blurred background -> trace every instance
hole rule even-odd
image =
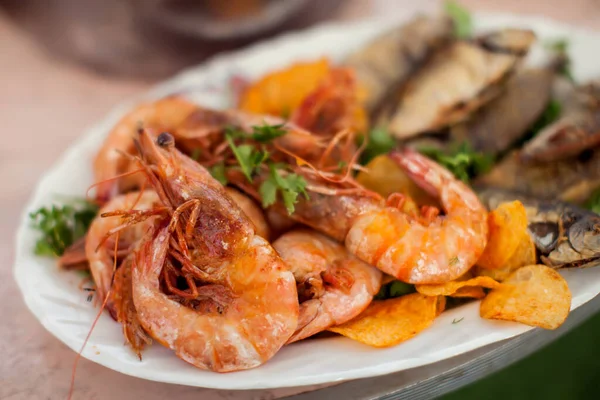
[[[26,310],[9,275],[13,257],[13,237],[20,210],[43,171],[89,126],[100,119],[117,103],[143,91],[187,66],[194,65],[219,52],[232,50],[286,31],[301,29],[326,21],[347,21],[371,17],[396,15],[400,18],[419,12],[431,12],[441,8],[441,1],[429,0],[118,0],[0,0],[0,88],[0,118],[2,125],[0,152],[0,180],[4,189],[0,192],[0,254],[7,264],[0,272],[0,296],[13,301],[0,303],[0,315],[14,323],[0,325],[2,362],[0,366],[0,399],[61,398],[69,384],[72,352],[48,334]],[[599,354],[600,318],[596,317],[542,351],[516,365],[449,396],[448,399],[595,398],[600,388],[599,360],[594,355]],[[540,15],[582,27],[600,30],[600,0],[460,0],[461,4],[474,11],[497,11],[528,15]],[[127,377],[82,359],[75,398],[125,398],[125,393],[160,397],[175,393],[182,399],[196,397],[198,390],[151,383]],[[202,399],[225,398],[203,390]]]

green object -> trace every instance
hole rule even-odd
[[[200,157],[201,153],[201,149],[199,148],[195,148],[192,152],[190,157],[195,161],[198,161]]]
[[[445,7],[445,11],[450,17],[453,21],[454,29],[454,34],[456,38],[463,39],[468,38],[472,36],[473,28],[473,24],[471,15],[469,11],[458,3],[454,1],[446,1],[444,7]]]
[[[600,189],[596,189],[592,194],[585,204],[585,208],[586,208],[598,214],[600,214]]]
[[[575,82],[575,80],[571,70],[572,64],[571,59],[568,54],[569,41],[565,38],[560,38],[552,40],[547,40],[544,44],[545,49],[550,52],[554,53],[561,58],[561,67],[558,72],[560,73],[572,82]]]
[[[361,155],[360,162],[363,166],[374,158],[382,154],[386,154],[395,147],[396,143],[393,137],[383,128],[375,128],[368,133],[368,142]]]
[[[600,342],[598,338],[600,334],[600,314],[596,314],[576,328],[530,356],[504,369],[474,383],[440,398],[444,400],[555,400],[586,400],[599,398],[600,386]]]
[[[253,176],[264,161],[268,160],[269,154],[266,150],[257,150],[254,146],[249,144],[235,145],[232,134],[226,134],[226,139],[239,165],[241,170],[250,183],[253,181]]]
[[[214,179],[215,179],[220,183],[225,186],[228,182],[225,171],[225,166],[223,162],[221,162],[211,167],[210,172]]]
[[[403,295],[409,294],[415,292],[414,285],[409,284],[396,280],[394,280],[381,287],[379,292],[373,298],[377,300],[382,300],[399,297]]]
[[[284,128],[284,124],[272,125],[265,124],[261,126],[252,126],[253,131],[252,136],[251,134],[252,139],[261,143],[265,143],[269,142],[278,137],[285,135],[288,131]]]
[[[98,207],[91,203],[81,200],[69,205],[44,207],[30,214],[32,226],[42,234],[36,243],[34,250],[35,254],[47,256],[60,256],[75,241],[85,235],[92,221],[98,213]]]
[[[420,152],[443,166],[455,175],[459,179],[467,183],[475,176],[485,173],[490,170],[493,165],[494,161],[493,157],[482,153],[474,151],[468,142],[463,142],[457,146],[451,147],[448,151],[430,147],[423,147],[418,150]]]
[[[276,164],[269,164],[270,171],[269,178],[260,185],[259,190],[262,200],[262,205],[265,208],[275,203],[278,191],[281,195],[285,207],[290,215],[295,211],[295,206],[298,197],[301,193],[308,199],[308,194],[306,191],[306,182],[304,178],[294,173],[281,174]]]
[[[548,103],[545,109],[542,113],[519,142],[516,147],[520,147],[526,142],[530,140],[538,134],[542,130],[549,125],[553,123],[559,119],[561,115],[562,111],[562,107],[560,103],[555,99],[551,99]]]

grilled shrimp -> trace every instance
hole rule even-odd
[[[113,283],[108,302],[114,310],[116,320],[122,325],[123,334],[126,341],[141,361],[141,353],[145,346],[151,344],[152,340],[146,331],[142,327],[133,299],[132,272],[133,253],[129,253],[121,263],[115,274]]]
[[[267,222],[262,209],[256,204],[254,200],[237,190],[226,186],[225,191],[242,211],[245,213],[249,220],[253,223],[256,230],[256,234],[268,240],[271,235],[271,230]]]
[[[118,181],[112,180],[116,175],[131,171],[136,167],[129,158],[123,156],[123,153],[132,155],[135,151],[132,140],[137,130],[142,126],[159,130],[174,130],[184,123],[198,106],[184,99],[176,97],[169,97],[150,103],[142,104],[124,116],[112,129],[95,158],[93,167],[96,181],[100,183],[97,188],[97,198],[101,201],[107,201],[118,193],[139,186],[139,180],[143,177],[139,174],[123,177]]]
[[[197,153],[200,162],[207,161],[207,155],[211,161],[215,152],[223,142],[227,129],[232,128],[251,134],[254,126],[268,125],[282,125],[287,134],[274,140],[279,146],[310,161],[314,161],[321,156],[326,145],[323,139],[316,136],[292,123],[287,123],[283,120],[275,117],[250,114],[235,110],[217,110],[201,107],[180,97],[168,97],[157,101],[140,105],[121,119],[112,129],[94,161],[95,180],[98,182],[96,198],[103,203],[117,194],[140,186],[144,175],[134,173],[136,166],[132,157],[126,157],[135,153],[135,149],[132,138],[140,127],[149,128],[148,132],[157,132],[166,131],[171,132],[177,139],[177,147],[187,154]],[[124,175],[117,181],[112,178],[120,174]]]
[[[86,237],[85,250],[86,256],[96,287],[96,293],[101,300],[105,298],[111,286],[114,260],[114,244],[105,240],[114,230],[118,229],[122,222],[119,218],[107,218],[101,216],[116,210],[130,210],[134,208],[138,210],[150,210],[159,199],[155,192],[150,191],[133,192],[115,197],[101,208],[97,217],[92,221]],[[143,236],[151,221],[147,219],[142,223],[130,226],[119,233],[119,249],[127,251],[129,247],[133,245]],[[113,314],[112,303],[108,303],[108,309]]]
[[[272,244],[293,273],[297,284],[300,309],[298,325],[294,334],[287,343],[294,342],[318,333],[332,326],[341,324],[355,317],[368,306],[381,286],[382,272],[353,256],[340,244],[316,232],[307,230],[297,230],[286,233]]]
[[[446,214],[435,219],[428,224],[424,224],[392,208],[387,208],[375,213],[363,215],[356,219],[346,237],[345,243],[349,250],[365,261],[378,266],[383,271],[409,283],[441,283],[457,278],[469,270],[475,263],[483,251],[487,242],[487,212],[473,191],[446,170],[429,159],[413,151],[391,154],[391,156],[419,186],[432,195],[438,196]]]
[[[175,351],[177,356],[199,368],[223,372],[240,370],[255,367],[267,361],[283,346],[293,333],[298,323],[298,299],[293,275],[267,241],[256,234],[254,227],[243,212],[225,192],[223,187],[201,166],[175,149],[173,137],[166,133],[160,134],[155,141],[144,131],[140,131],[138,146],[142,159],[141,163],[163,204],[172,208],[171,217],[154,224],[135,254],[132,269],[134,302],[143,326],[155,340]],[[188,280],[186,293],[195,298],[188,307],[162,291],[160,279],[165,269],[178,267],[193,275],[194,279]]]
[[[300,222],[345,243],[347,249],[360,259],[405,282],[416,284],[430,284],[443,283],[459,277],[471,268],[482,253],[487,241],[487,212],[474,193],[448,171],[429,159],[411,150],[391,154],[392,159],[397,162],[414,182],[433,196],[437,196],[447,215],[441,216],[429,215],[423,216],[407,214],[398,207],[387,206],[383,199],[365,190],[346,194],[328,186],[317,187],[314,181],[309,181],[307,188],[310,196],[310,200],[300,198],[291,217]]]

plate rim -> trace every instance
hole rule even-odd
[[[209,71],[216,66],[231,63],[238,58],[242,59],[253,53],[261,52],[264,47],[281,46],[288,42],[305,39],[313,36],[317,37],[324,32],[335,30],[345,30],[378,24],[384,25],[401,23],[415,16],[411,13],[394,17],[379,17],[350,21],[335,21],[319,24],[304,30],[288,32],[237,50],[225,52],[214,56],[202,63],[188,67],[171,77],[157,83],[148,89],[134,95],[110,108],[104,117],[91,123],[59,156],[39,177],[21,213],[15,237],[15,259],[13,267],[13,275],[23,299],[29,310],[49,333],[77,353],[79,349],[64,336],[58,326],[48,319],[37,305],[39,299],[31,294],[26,285],[25,267],[18,267],[26,263],[24,251],[28,251],[25,238],[30,227],[28,214],[33,210],[33,206],[43,196],[42,185],[59,165],[72,155],[80,151],[82,146],[95,131],[117,119],[139,101],[155,98],[166,90],[170,91],[181,81],[194,74]],[[103,358],[89,358],[84,351],[80,356],[105,367],[130,376],[160,382],[216,389],[244,390],[251,389],[269,389],[315,385],[379,376],[416,367],[417,365],[399,369],[391,363],[383,364],[345,372],[343,377],[336,377],[340,372],[322,373],[318,379],[291,377],[285,384],[271,385],[258,382],[253,385],[246,384],[237,386],[233,384],[195,385],[175,379],[158,379],[146,375],[144,370],[137,374],[119,364],[107,364]],[[515,25],[522,24],[531,26],[543,24],[554,30],[571,35],[576,34],[588,36],[596,36],[600,41],[600,30],[577,26],[540,15],[518,15],[510,13],[490,12],[472,12],[476,19],[510,19]],[[447,357],[443,360],[423,363],[418,366],[441,362],[451,357]],[[512,336],[517,336],[531,329],[527,329]],[[454,354],[461,354],[465,351]]]

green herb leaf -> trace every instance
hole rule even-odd
[[[223,162],[214,165],[210,170],[210,172],[214,179],[215,179],[220,183],[225,186],[228,182],[226,175],[225,168],[225,166]]]
[[[384,128],[375,128],[368,133],[368,143],[361,155],[360,164],[365,165],[374,158],[382,154],[386,154],[394,148],[396,144],[395,140]]]
[[[382,300],[399,297],[403,295],[409,294],[415,292],[415,288],[414,285],[409,284],[396,280],[394,280],[381,287],[379,292],[373,298],[377,300]]]
[[[235,144],[233,138],[230,134],[226,134],[226,139],[239,164],[241,170],[250,183],[253,181],[253,175],[263,162],[267,160],[269,156],[269,152],[262,150],[257,150],[253,145],[245,144],[237,146]]]
[[[285,135],[288,131],[284,128],[284,124],[272,125],[265,124],[261,126],[252,126],[253,131],[252,135],[252,139],[261,143],[265,143],[269,142],[278,137]]]
[[[589,199],[587,200],[584,207],[595,213],[600,214],[600,189],[596,189],[591,195]]]
[[[456,324],[462,322],[460,321],[464,320],[464,317],[461,318],[457,320],[455,319],[453,319],[452,324]]]
[[[276,202],[277,192],[277,186],[272,179],[269,179],[263,182],[262,182],[259,188],[259,194],[261,195],[262,203],[263,208],[266,208],[272,205]]]
[[[419,149],[421,153],[434,160],[454,174],[457,178],[467,183],[472,178],[481,174],[485,173],[491,169],[494,161],[493,156],[474,151],[468,142],[464,142],[446,152],[437,148],[423,147]]]
[[[261,195],[263,208],[265,208],[275,203],[278,191],[280,193],[284,204],[289,214],[292,214],[295,210],[295,205],[298,201],[298,197],[301,193],[308,199],[309,197],[306,188],[307,183],[303,177],[293,173],[288,174],[284,176],[279,173],[277,164],[271,164],[269,178],[263,182],[259,188],[259,192]]]
[[[468,38],[472,35],[473,29],[473,24],[471,15],[469,11],[458,3],[454,1],[446,1],[444,6],[445,10],[449,17],[453,20],[454,30],[454,34],[456,38],[463,39]]]
[[[559,58],[559,63],[561,67],[558,72],[564,76],[572,82],[575,82],[574,77],[572,73],[572,63],[571,59],[568,54],[568,50],[569,44],[568,40],[564,38],[560,38],[552,40],[547,40],[544,44],[544,48],[548,51],[556,54]]]
[[[194,161],[198,161],[200,157],[201,153],[201,149],[199,148],[195,148],[192,152],[190,156]]]
[[[530,140],[538,134],[542,130],[549,125],[555,122],[560,118],[562,111],[562,106],[557,100],[551,99],[548,103],[544,111],[519,142],[517,147],[521,147],[522,144]]]
[[[32,226],[43,234],[36,243],[34,250],[35,254],[46,256],[58,256],[62,255],[67,247],[71,245],[74,241],[84,236],[92,221],[95,217],[98,211],[98,207],[96,205],[83,201],[68,205],[58,206],[54,205],[50,208],[44,207],[30,214]]]

